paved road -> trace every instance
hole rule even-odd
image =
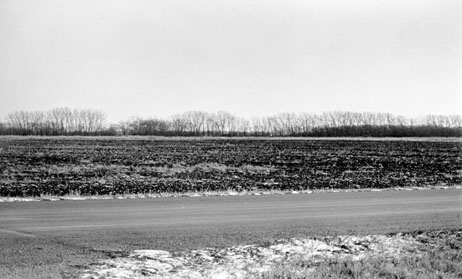
[[[101,200],[13,203],[0,203],[0,265],[4,264],[3,274],[11,275],[20,268],[22,272],[28,269],[47,268],[54,264],[57,273],[65,265],[100,257],[101,251],[116,251],[136,249],[157,249],[178,250],[211,246],[223,246],[247,242],[257,242],[268,239],[307,235],[365,233],[384,233],[389,232],[462,227],[462,189],[449,189],[445,190],[365,192],[357,193],[324,193],[296,195],[234,196],[229,197],[165,198],[126,200]]]
[[[82,232],[105,230],[156,230],[182,228],[186,227],[192,230],[196,227],[246,226],[265,225],[270,227],[288,224],[304,227],[312,223],[326,222],[336,227],[341,225],[347,229],[352,229],[344,221],[351,221],[355,223],[359,220],[368,224],[368,220],[384,222],[389,219],[397,226],[405,226],[408,222],[418,227],[425,226],[429,223],[440,226],[460,225],[462,209],[462,190],[449,190],[364,192],[360,193],[323,193],[303,195],[274,195],[215,197],[138,199],[124,200],[98,200],[18,203],[0,203],[0,234],[14,234],[20,236],[30,236],[59,233]],[[404,223],[399,222],[403,219]]]

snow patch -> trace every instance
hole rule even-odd
[[[313,262],[321,261],[334,258],[348,258],[356,260],[372,256],[379,256],[398,257],[414,251],[419,244],[413,237],[398,235],[392,236],[377,235],[361,236],[340,236],[323,239],[309,239],[295,238],[287,240],[281,240],[269,246],[245,245],[230,247],[223,249],[216,249],[210,248],[173,253],[160,250],[135,250],[127,257],[105,260],[82,273],[80,279],[87,279],[105,278],[109,279],[138,278],[170,278],[174,279],[193,278],[212,278],[235,279],[245,278],[268,271],[275,264],[297,258]]]
[[[154,198],[177,197],[192,197],[215,196],[234,196],[257,195],[295,194],[293,195],[304,194],[329,193],[350,192],[369,192],[392,191],[430,190],[462,189],[462,185],[456,185],[454,186],[435,186],[413,187],[400,187],[380,189],[373,188],[363,189],[331,189],[303,190],[297,191],[291,190],[285,191],[279,190],[261,191],[257,190],[253,191],[243,191],[239,192],[230,190],[231,191],[214,191],[200,192],[178,193],[140,194],[109,195],[87,196],[74,195],[62,196],[49,196],[45,195],[41,197],[0,197],[0,202],[21,202],[44,201],[77,200],[109,199],[131,199]]]

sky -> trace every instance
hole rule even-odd
[[[215,111],[223,110],[248,118],[290,112],[357,111],[388,112],[412,117],[427,114],[462,114],[462,5],[459,0],[284,0],[155,0],[0,0],[0,120],[9,113],[20,110],[36,111],[60,107],[102,109],[111,123],[125,120],[132,116],[147,117],[163,117],[192,110]]]

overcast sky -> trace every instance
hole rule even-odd
[[[284,112],[318,112],[336,110],[389,112],[411,116],[432,113],[445,114],[462,112],[462,41],[462,7],[459,0],[320,0],[316,1],[296,0],[275,1],[269,0],[66,0],[0,0],[0,119],[15,110],[44,110],[60,107],[103,109],[112,123],[133,116],[166,116],[191,110],[217,111],[225,110],[247,118]]]

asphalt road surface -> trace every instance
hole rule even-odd
[[[121,255],[133,249],[161,249],[173,251],[211,246],[216,247],[247,243],[259,243],[279,238],[299,236],[317,236],[339,234],[361,234],[421,230],[462,228],[462,189],[447,189],[446,190],[396,191],[346,193],[320,193],[293,195],[234,196],[220,197],[187,197],[146,199],[0,203],[0,278],[44,277],[59,278],[73,275],[75,271],[91,262],[104,257]]]

